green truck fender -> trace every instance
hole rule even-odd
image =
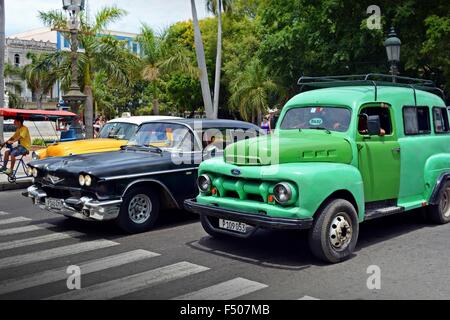
[[[425,163],[424,172],[424,179],[425,183],[424,190],[424,199],[427,199],[429,203],[434,204],[441,189],[443,185],[450,177],[450,154],[446,153],[442,153],[440,154],[436,154],[428,158]]]
[[[221,174],[233,177],[231,172],[236,169],[240,172],[239,178],[273,182],[273,183],[284,182],[291,182],[298,188],[298,200],[294,205],[302,209],[302,217],[306,218],[312,217],[320,207],[328,198],[333,197],[348,199],[356,208],[360,222],[364,220],[364,190],[362,177],[358,169],[351,165],[339,163],[289,163],[277,165],[261,166],[238,166],[224,162],[222,159],[211,159],[202,163],[199,168],[199,175],[206,173]]]

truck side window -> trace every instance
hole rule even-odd
[[[448,114],[446,108],[435,107],[434,109],[433,107],[433,118],[435,133],[446,133],[450,131],[448,119]]]
[[[365,119],[369,116],[379,116],[380,122],[380,127],[384,132],[383,136],[384,135],[391,135],[392,133],[392,126],[389,108],[383,107],[366,107],[361,110],[360,114],[362,115],[366,115]],[[363,134],[365,128],[364,127],[368,125],[361,122],[365,120],[360,117],[358,128],[360,134]]]
[[[429,107],[404,107],[403,111],[404,131],[406,135],[410,135],[427,134],[431,133],[431,129],[429,111]]]

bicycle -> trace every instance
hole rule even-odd
[[[32,175],[28,170],[27,164],[25,162],[24,157],[28,155],[29,153],[28,151],[27,153],[16,158],[16,164],[14,170],[9,174],[4,173],[6,172],[1,171],[0,173],[7,175],[8,182],[10,183],[14,183],[18,180],[24,179],[32,177]],[[2,144],[4,145],[0,145],[0,165],[3,165],[3,156],[1,151],[5,146],[7,144]],[[25,175],[23,176],[17,176],[17,174],[20,168],[22,168]],[[8,165],[9,161],[5,164]]]

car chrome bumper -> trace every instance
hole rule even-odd
[[[226,219],[247,224],[256,228],[275,229],[308,229],[312,227],[313,222],[313,218],[304,219],[271,217],[263,215],[250,214],[228,209],[207,205],[200,204],[194,199],[184,200],[184,205],[187,210],[194,213],[205,216]],[[222,229],[213,228],[222,232]]]
[[[122,203],[122,199],[103,201],[99,201],[88,197],[76,198],[60,199],[62,201],[63,208],[59,209],[50,207],[46,205],[47,192],[35,186],[31,186],[21,195],[32,199],[34,204],[50,212],[89,221],[103,221],[116,219],[119,215],[120,207]]]

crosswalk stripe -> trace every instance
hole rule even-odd
[[[5,236],[14,235],[22,233],[40,230],[44,230],[46,228],[50,227],[54,227],[54,225],[48,224],[43,224],[39,225],[31,225],[20,227],[11,228],[5,229],[1,229],[0,232],[0,236]]]
[[[78,265],[81,271],[81,276],[115,267],[142,260],[154,257],[161,255],[159,254],[145,250],[139,249],[131,251],[85,262]],[[67,279],[68,275],[66,272],[66,267],[46,271],[35,274],[28,275],[24,277],[16,279],[11,279],[1,282],[0,283],[0,295],[38,286],[39,286],[54,282]]]
[[[0,219],[0,225],[12,224],[13,223],[24,222],[32,220],[30,218],[20,217],[13,217],[15,218],[4,219]]]
[[[239,277],[231,280],[227,281],[205,288],[174,298],[174,300],[228,300],[236,298],[268,287],[268,286],[264,284]]]
[[[2,211],[0,211],[0,216],[10,215],[9,214],[9,213]]]
[[[6,258],[0,259],[0,269],[10,268],[19,266],[31,263],[39,262],[56,258],[75,254],[94,250],[114,246],[119,244],[108,240],[94,240],[92,241],[86,242],[60,247],[26,254],[8,257]]]
[[[310,296],[306,295],[301,298],[297,300],[321,300],[317,298]]]
[[[166,266],[114,280],[98,284],[82,289],[73,291],[48,298],[51,300],[73,300],[84,299],[93,300],[91,299],[99,300],[110,299],[122,296],[144,289],[163,283],[178,279],[209,270],[209,268],[187,262],[181,262]]]
[[[0,243],[0,251],[5,250],[13,249],[27,246],[39,244],[54,241],[72,238],[78,237],[84,235],[83,233],[75,231],[70,231],[63,233],[54,233],[42,236],[34,237],[30,238],[11,241],[8,242]]]

